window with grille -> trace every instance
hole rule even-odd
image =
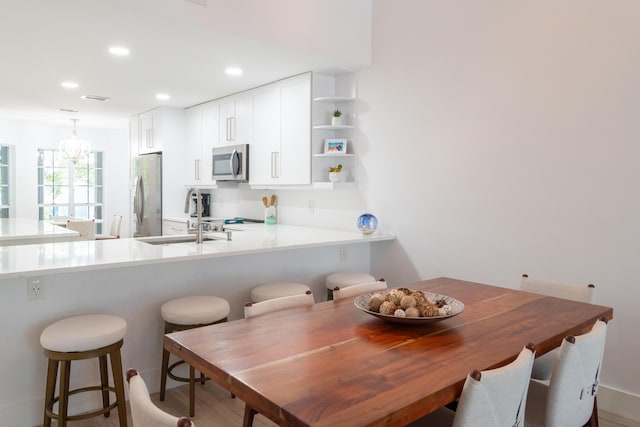
[[[57,217],[73,217],[77,219],[95,219],[97,225],[96,233],[102,233],[103,205],[103,173],[102,152],[92,152],[75,164],[70,161],[63,152],[53,149],[40,149],[38,157],[38,192],[39,220],[55,219]]]

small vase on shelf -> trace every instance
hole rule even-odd
[[[343,180],[344,174],[343,176],[343,171],[342,164],[338,164],[337,166],[329,168],[329,180],[332,182],[340,182]]]
[[[343,124],[342,117],[342,112],[338,109],[337,109],[332,113],[331,124],[333,126],[340,126]]]
[[[329,175],[329,180],[332,182],[342,182],[343,180],[343,172],[330,172]]]

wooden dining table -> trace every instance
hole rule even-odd
[[[540,295],[517,290],[449,278],[438,278],[402,286],[450,296],[466,305],[460,314],[443,320],[408,324],[388,323],[355,307],[353,298],[317,303],[310,307],[288,309],[259,316],[168,334],[164,338],[164,347],[199,370],[260,413],[282,426],[402,426],[452,402],[460,395],[467,374],[473,369],[484,370],[500,367],[512,361],[527,343],[532,342],[539,356],[560,345],[565,336],[587,333],[598,319],[612,319],[612,308]]]

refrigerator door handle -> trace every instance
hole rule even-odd
[[[134,204],[137,222],[138,226],[141,226],[144,216],[144,204],[143,202],[144,198],[144,194],[143,181],[142,176],[138,176],[136,186],[136,192]]]

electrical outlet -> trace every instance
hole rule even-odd
[[[309,200],[307,203],[307,207],[309,215],[310,214],[314,214],[315,208],[315,204],[314,200]]]
[[[44,292],[43,279],[40,277],[33,278],[27,278],[27,300],[37,300],[44,299]]]
[[[348,254],[348,252],[347,247],[343,246],[339,247],[339,258],[341,263],[343,263],[347,262]]]

